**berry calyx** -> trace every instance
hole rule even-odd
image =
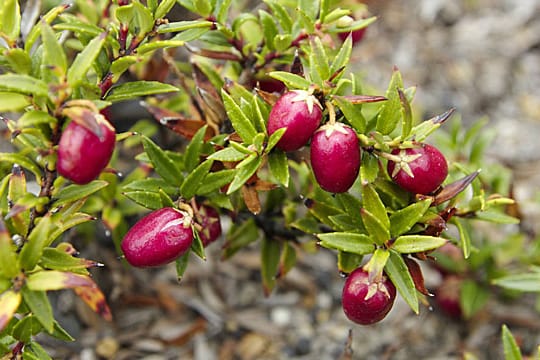
[[[286,128],[285,132],[279,141],[276,146],[284,151],[292,151],[297,150],[306,145],[314,132],[318,127],[322,118],[322,108],[316,97],[306,91],[300,90],[294,90],[286,93],[280,97],[272,109],[269,115],[267,127],[270,135],[279,129]]]
[[[121,247],[126,259],[132,266],[141,267],[151,267],[164,265],[174,260],[185,253],[191,246],[193,239],[193,231],[191,225],[192,220],[189,215],[179,210],[170,207],[166,207],[152,212],[141,219],[130,229],[124,237],[121,243]]]
[[[387,167],[388,172],[394,182],[405,190],[417,194],[422,194],[426,195],[436,191],[446,178],[448,174],[448,166],[444,155],[436,148],[428,144],[416,143],[414,147],[405,149],[395,149],[385,157],[389,159]]]
[[[354,183],[359,173],[361,158],[358,138],[354,130],[348,126],[341,123],[326,124],[314,133],[311,144],[311,165],[316,179],[321,188],[329,192],[336,193],[346,192]]]
[[[396,295],[396,289],[393,283],[384,275],[370,281],[368,272],[362,268],[357,268],[347,278],[343,288],[342,297],[342,305],[345,315],[353,322],[363,325],[369,325],[381,321],[388,313],[392,308]]]
[[[96,135],[90,130],[74,121],[70,122],[63,132],[58,145],[58,151],[57,170],[59,174],[77,184],[85,184],[97,178],[109,162],[115,147],[115,130],[111,124],[101,114],[97,114],[96,118],[101,132],[101,136]]]
[[[206,205],[202,205],[198,210],[196,214],[197,223],[200,225],[202,230],[199,231],[199,236],[202,242],[205,247],[213,242],[218,239],[222,232],[222,229],[219,214],[215,208]]]

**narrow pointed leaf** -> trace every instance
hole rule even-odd
[[[252,122],[242,110],[240,107],[226,91],[222,89],[222,96],[224,105],[228,115],[234,128],[243,141],[249,144],[251,143],[253,138],[258,134]]]
[[[490,294],[486,288],[478,284],[472,280],[464,280],[461,286],[460,297],[460,305],[463,311],[464,318],[469,318],[482,308],[485,305],[489,298]]]
[[[163,207],[159,193],[155,192],[141,191],[126,191],[121,193],[131,200],[142,206],[152,210],[155,210]]]
[[[300,89],[307,90],[311,86],[311,82],[302,77],[298,75],[287,72],[281,71],[273,71],[268,74],[269,76],[282,82],[287,85],[288,89]]]
[[[273,239],[264,238],[262,242],[261,249],[261,274],[265,295],[269,295],[273,289],[276,283],[276,274],[277,276],[280,261],[280,257],[281,247],[279,242]]]
[[[45,291],[31,291],[24,287],[23,286],[22,292],[23,298],[26,304],[32,312],[33,314],[39,321],[45,330],[50,333],[54,330],[54,320],[52,308],[48,298]]]
[[[509,275],[493,280],[493,284],[507,289],[519,291],[524,292],[535,292],[540,293],[540,272],[531,272],[529,273],[515,274]]]
[[[42,65],[44,69],[52,67],[59,69],[61,71],[57,74],[60,78],[66,73],[67,69],[67,60],[66,55],[62,47],[58,41],[54,32],[50,26],[47,23],[43,22],[41,24],[41,28],[43,44],[43,56]],[[55,73],[53,68],[51,73]]]
[[[205,182],[205,178],[208,174],[213,164],[213,160],[206,160],[194,169],[186,178],[180,189],[180,192],[185,199],[189,199],[193,197],[197,192],[200,186]]]
[[[502,329],[502,338],[504,353],[505,360],[522,360],[522,355],[520,350],[514,337],[508,328],[507,325],[503,324]]]
[[[28,237],[27,241],[20,252],[19,259],[22,267],[26,270],[32,270],[36,265],[40,258],[44,248],[50,244],[50,237],[49,235],[51,227],[51,221],[50,216],[45,216],[39,220],[39,221]]]
[[[16,248],[12,241],[3,219],[0,216],[0,274],[4,275],[7,278],[12,278],[16,276],[19,272],[19,267],[17,261]]]
[[[320,241],[320,245],[324,247],[338,250],[353,254],[362,255],[369,254],[375,251],[375,246],[373,240],[369,236],[362,234],[342,232],[336,232],[332,233],[318,234],[317,236]]]
[[[187,268],[189,261],[189,256],[191,252],[189,249],[188,251],[181,256],[177,259],[176,259],[175,263],[177,278],[178,281],[181,281]]]
[[[64,205],[81,199],[87,197],[104,188],[110,183],[102,180],[95,180],[90,183],[85,185],[79,185],[73,184],[61,189],[55,196],[55,202],[53,203],[53,207],[59,207]]]
[[[385,135],[390,134],[395,129],[401,117],[401,104],[398,92],[398,89],[403,89],[403,83],[401,73],[396,69],[393,74],[385,96],[388,100],[383,104],[380,112],[377,118],[376,130]]]
[[[18,74],[2,74],[0,77],[0,91],[10,92],[14,93],[44,97],[48,95],[48,87],[46,83],[39,79],[37,79],[28,75]]]
[[[390,237],[389,229],[385,227],[383,223],[374,215],[363,207],[360,211],[363,223],[365,227],[369,233],[371,238],[379,245],[385,244],[384,243],[391,238]]]
[[[288,188],[289,180],[289,173],[288,160],[285,152],[281,151],[274,151],[269,154],[268,158],[268,162],[270,170],[272,174],[279,183]]]
[[[404,235],[398,237],[392,245],[392,249],[400,253],[411,253],[422,252],[435,249],[445,244],[447,240],[443,238],[423,235]]]
[[[146,153],[150,159],[155,170],[162,178],[171,184],[178,185],[182,184],[183,177],[180,171],[171,158],[159,147],[151,140],[144,135],[142,138],[144,148]]]
[[[253,176],[257,171],[261,165],[263,158],[261,157],[253,157],[251,161],[241,168],[239,169],[229,187],[227,194],[231,194],[237,190],[245,184],[247,180]]]
[[[429,208],[431,204],[431,199],[427,199],[414,203],[404,208],[397,211],[390,216],[390,233],[392,237],[395,237],[405,233],[411,229],[423,216]]]
[[[233,180],[236,174],[237,170],[235,169],[228,169],[220,171],[208,173],[204,179],[204,181],[197,190],[196,195],[203,195],[208,194],[214,191],[219,189],[228,184]]]
[[[452,220],[453,222],[456,226],[458,230],[460,237],[460,246],[462,250],[464,258],[467,259],[469,258],[472,246],[469,232],[464,225],[461,220],[457,218],[453,218]]]
[[[65,272],[53,270],[46,270],[33,273],[28,275],[26,284],[29,289],[35,291],[42,291],[59,290],[63,289],[88,286],[95,287],[95,284],[89,276],[76,274],[69,272]]]
[[[114,87],[107,93],[105,100],[112,102],[116,102],[128,100],[146,96],[179,91],[177,87],[155,81],[134,81],[121,84]]]
[[[417,315],[419,312],[418,298],[414,282],[404,261],[400,254],[390,250],[390,256],[385,267],[385,272],[389,277],[404,300]]]
[[[95,60],[99,54],[103,46],[106,36],[106,32],[94,38],[94,39],[89,42],[87,46],[78,54],[68,70],[67,74],[67,78],[69,85],[76,86],[85,80],[87,73],[92,66]]]
[[[0,295],[0,331],[2,331],[12,318],[21,303],[22,297],[20,292],[16,292],[12,290],[8,290],[1,294]]]
[[[367,184],[362,186],[362,197],[363,207],[377,218],[381,223],[387,230],[390,226],[390,222],[384,205],[378,194],[374,188],[372,184]]]
[[[16,41],[19,37],[21,26],[21,15],[20,8],[18,0],[3,0],[3,3],[0,7],[0,32],[4,34],[11,40]]]
[[[206,125],[199,129],[196,133],[189,144],[186,148],[184,155],[184,167],[187,172],[191,172],[199,163],[200,152],[204,142],[204,138],[206,131],[207,127]]]

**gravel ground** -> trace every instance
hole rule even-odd
[[[526,354],[532,354],[540,341],[540,319],[533,306],[534,298],[524,297],[517,305],[491,302],[470,321],[455,321],[424,305],[419,316],[414,315],[399,297],[389,316],[379,324],[369,327],[354,326],[345,319],[340,307],[341,279],[336,271],[334,254],[326,251],[300,256],[299,266],[289,274],[270,297],[264,298],[259,284],[257,247],[247,249],[227,263],[219,262],[219,245],[212,246],[207,262],[192,261],[181,284],[176,283],[174,266],[156,270],[139,270],[123,267],[113,252],[96,243],[86,248],[84,256],[102,260],[107,266],[95,272],[96,280],[108,294],[114,317],[113,324],[104,323],[67,291],[54,298],[60,322],[79,340],[71,345],[49,343],[54,359],[224,359],[462,359],[466,350],[482,359],[501,359],[500,325],[507,322]],[[532,229],[538,231],[540,212],[538,208],[538,185],[540,181],[540,86],[540,0],[477,0],[473,1],[403,0],[399,1],[370,1],[370,10],[380,18],[368,31],[366,39],[355,50],[353,62],[370,83],[383,86],[388,82],[393,65],[400,67],[406,85],[419,85],[415,105],[431,116],[455,106],[467,124],[480,117],[489,116],[489,126],[499,129],[496,145],[489,153],[515,170],[516,196],[523,203],[522,210]],[[441,279],[427,268],[427,285],[436,285]],[[352,341],[347,340],[352,328]]]

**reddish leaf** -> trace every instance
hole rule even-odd
[[[299,51],[297,50],[296,49],[293,62],[291,66],[290,72],[293,74],[298,75],[303,77],[304,75],[304,70],[301,59],[299,55]]]
[[[260,213],[261,211],[261,203],[259,198],[258,193],[254,186],[249,185],[245,184],[241,189],[242,196],[246,205],[250,211],[251,212],[256,215]]]
[[[141,104],[150,112],[159,123],[164,125],[172,131],[189,139],[192,139],[196,132],[201,128],[206,125],[206,121],[185,118],[182,114],[174,112],[170,110],[164,109],[142,102]],[[215,135],[215,131],[210,127],[206,129],[205,138],[205,142]]]
[[[424,279],[421,269],[418,263],[414,260],[408,257],[403,257],[415,285],[415,287],[418,291],[424,295],[429,296],[433,295],[427,290],[425,286]]]
[[[480,171],[475,171],[475,172],[446,186],[438,193],[435,196],[434,203],[433,201],[432,206],[435,206],[445,202],[453,198],[463,191],[478,175]]]
[[[95,312],[106,320],[108,321],[112,321],[112,314],[109,307],[107,303],[104,295],[97,285],[92,281],[93,285],[91,286],[74,287],[73,289],[76,294]]]
[[[193,63],[193,77],[197,91],[197,102],[203,113],[206,118],[206,122],[215,130],[216,134],[219,133],[219,127],[227,117],[221,96],[209,79],[199,66],[195,63]]]
[[[92,279],[85,275],[73,274],[75,273],[51,270],[49,271],[40,271],[29,275],[26,284],[30,290],[39,291],[59,290],[63,289],[79,287],[89,287],[96,286]]]
[[[272,93],[261,90],[257,88],[255,88],[255,90],[260,97],[267,103],[272,106],[276,103],[280,96],[275,93]]]
[[[441,124],[445,122],[455,111],[455,108],[452,108],[442,114],[436,116],[428,120],[436,124]]]

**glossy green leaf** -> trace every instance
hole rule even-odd
[[[216,152],[209,156],[208,159],[221,161],[228,162],[235,162],[240,161],[247,157],[248,153],[240,151],[233,147],[227,147]]]
[[[363,115],[361,111],[361,104],[353,104],[345,98],[340,96],[333,96],[332,98],[338,107],[342,112],[347,120],[351,125],[354,129],[361,133],[365,133],[367,126],[367,121]]]
[[[18,322],[17,322],[13,328],[12,334],[14,338],[15,338],[21,342],[26,343],[30,341],[31,337],[36,335],[41,332],[43,328],[37,317],[31,315],[27,315]]]
[[[402,105],[399,98],[398,89],[403,89],[403,83],[401,73],[396,69],[393,74],[385,96],[388,100],[382,105],[381,110],[377,118],[376,130],[383,134],[390,134],[395,129],[399,122],[402,115],[401,110]]]
[[[28,237],[27,241],[24,246],[23,246],[19,256],[20,263],[24,270],[32,270],[38,262],[42,254],[44,248],[50,244],[50,239],[49,234],[52,226],[50,216],[45,216],[41,218]]]
[[[352,253],[342,251],[338,251],[338,258],[337,262],[338,270],[342,273],[350,273],[360,266],[363,259],[363,255],[360,255]]]
[[[132,181],[123,186],[122,189],[124,191],[148,191],[157,193],[162,190],[171,195],[175,195],[178,191],[177,187],[176,187],[165,180],[160,178],[146,178]]]
[[[53,243],[52,242],[61,235],[68,230],[76,226],[96,219],[92,216],[84,213],[76,213],[69,216],[57,216],[58,214],[53,215],[52,219],[56,227],[52,230],[49,236],[49,242]]]
[[[310,42],[311,48],[310,57],[310,61],[311,75],[315,70],[318,74],[317,77],[323,80],[327,80],[331,75],[330,71],[330,67],[328,64],[328,57],[325,49],[319,37],[313,37]],[[316,77],[312,76],[312,80]]]
[[[377,178],[380,170],[379,163],[379,159],[375,156],[366,151],[362,151],[362,158],[360,172],[360,176],[363,183],[373,183]]]
[[[262,164],[263,158],[257,156],[252,158],[252,160],[247,163],[241,168],[237,172],[227,191],[227,195],[231,194],[242,187],[249,178],[254,175]]]
[[[22,74],[29,74],[32,69],[32,60],[26,51],[20,48],[15,48],[11,49],[8,49],[3,52],[4,59],[12,70],[17,73]]]
[[[520,220],[517,218],[505,214],[501,212],[490,210],[475,212],[475,218],[479,220],[487,221],[499,224],[519,224]]]
[[[362,198],[363,208],[369,212],[380,221],[384,228],[389,229],[390,223],[386,209],[377,192],[371,184],[367,184],[362,186]]]
[[[235,169],[227,169],[216,172],[211,172],[207,174],[204,180],[204,183],[200,184],[199,188],[197,190],[196,195],[205,195],[217,190],[230,183],[234,178],[236,174],[237,170]]]
[[[205,249],[204,245],[201,238],[200,237],[199,233],[194,229],[192,229],[193,231],[194,236],[193,241],[190,248],[193,253],[203,260],[206,260]]]
[[[64,205],[81,199],[89,196],[102,189],[110,183],[102,180],[95,180],[85,185],[79,185],[73,184],[61,189],[55,196],[55,200],[52,206],[55,207],[59,207]]]
[[[17,121],[18,127],[22,128],[34,126],[41,124],[48,124],[52,125],[58,122],[57,118],[54,117],[44,111],[38,110],[31,110],[33,111],[28,111],[23,114]]]
[[[525,273],[508,275],[497,279],[493,280],[493,284],[507,289],[520,291],[523,292],[536,292],[540,293],[540,272],[532,272],[528,273]]]
[[[272,174],[277,181],[284,186],[288,188],[289,182],[289,172],[288,161],[286,153],[279,150],[271,152],[268,156],[268,160],[269,168]]]
[[[226,91],[222,89],[222,96],[225,108],[233,126],[236,131],[243,141],[249,144],[251,143],[253,138],[258,134],[252,122],[242,110],[240,107]]]
[[[271,71],[268,75],[273,78],[283,82],[289,89],[300,89],[307,90],[311,86],[311,82],[302,77],[298,75],[283,71]]]
[[[213,26],[213,22],[204,20],[193,20],[191,21],[183,21],[173,22],[161,25],[158,27],[157,32],[160,33],[177,32],[184,31],[189,29],[202,28],[210,28]]]
[[[67,10],[71,6],[67,5],[60,5],[53,8],[40,18],[40,21],[50,24],[62,13]],[[24,46],[25,51],[30,53],[35,44],[35,43],[39,36],[41,32],[41,26],[34,26],[30,32],[27,36]]]
[[[266,0],[265,3],[271,8],[274,19],[278,22],[285,33],[291,33],[292,31],[293,21],[291,17],[283,5],[274,0]]]
[[[324,247],[338,250],[354,254],[362,255],[369,254],[375,251],[375,246],[373,240],[368,236],[363,234],[343,232],[335,232],[333,233],[316,234],[320,241],[320,245]]]
[[[411,229],[424,215],[431,205],[432,199],[426,199],[412,204],[393,213],[389,218],[390,222],[390,233],[391,237],[395,237],[405,233]]]
[[[277,144],[285,132],[287,128],[280,128],[273,133],[269,136],[267,144],[265,150],[266,153],[270,152]]]
[[[506,324],[502,324],[502,333],[501,335],[503,344],[504,354],[505,360],[522,360],[522,355],[520,350],[514,337],[508,328]]]
[[[443,238],[431,236],[423,235],[404,235],[398,237],[392,245],[392,249],[400,253],[411,253],[422,252],[435,249],[445,244],[447,240]]]
[[[464,318],[469,318],[482,308],[485,305],[489,298],[489,291],[485,288],[479,285],[472,280],[464,280],[461,286],[460,299],[460,305],[463,311]]]
[[[189,257],[191,252],[189,249],[188,251],[178,258],[176,259],[175,264],[176,272],[178,281],[181,281],[187,268],[189,261]]]
[[[174,48],[184,46],[184,41],[170,39],[172,40],[167,40],[155,41],[142,45],[137,48],[137,54],[141,55],[160,49]]]
[[[390,250],[390,257],[389,257],[385,267],[385,272],[395,286],[399,293],[412,310],[417,314],[419,313],[419,307],[417,293],[414,282],[404,261],[400,254]]]
[[[349,64],[350,59],[352,52],[352,41],[351,37],[347,37],[343,43],[339,51],[333,59],[330,70],[330,74],[333,74]],[[338,77],[336,80],[340,78]]]
[[[122,193],[122,194],[131,200],[142,206],[152,210],[155,210],[163,207],[159,193],[155,192],[139,191],[126,191]]]
[[[176,3],[176,0],[161,0],[159,4],[154,13],[154,19],[160,19],[166,16],[172,8]]]
[[[201,149],[204,143],[204,138],[207,128],[207,124],[197,131],[188,145],[185,150],[184,155],[184,167],[185,171],[189,172],[193,171],[198,164],[199,164],[199,160]]]
[[[411,106],[409,101],[404,93],[401,89],[398,89],[398,94],[401,104],[402,119],[402,123],[401,138],[403,139],[407,139],[411,132],[413,124],[413,119]]]
[[[165,151],[164,151],[151,140],[147,136],[142,136],[142,140],[145,151],[153,165],[156,172],[165,180],[170,183],[178,186],[182,184],[183,180],[183,176],[179,169]]]
[[[383,244],[390,239],[390,235],[389,230],[376,216],[364,208],[363,207],[360,211],[363,223],[365,227],[369,233],[371,238],[379,245]]]
[[[21,292],[16,292],[12,290],[8,290],[0,294],[0,332],[4,329],[11,319],[17,310],[22,300]]]
[[[231,6],[232,0],[222,0],[217,2],[216,7],[214,11],[216,18],[219,23],[225,23],[227,20],[228,13]]]
[[[29,98],[22,94],[11,92],[4,92],[0,91],[0,112],[20,111],[21,110],[30,104]]]
[[[44,79],[48,80],[55,79],[58,83],[63,77],[67,70],[67,58],[63,48],[58,41],[55,33],[47,23],[43,22],[41,24],[41,29],[43,45],[42,73],[47,75]]]
[[[138,62],[139,58],[137,56],[129,55],[131,56],[126,56],[120,57],[112,61],[109,71],[117,78],[118,78],[126,71],[127,71],[130,66]]]
[[[185,199],[190,199],[194,196],[201,185],[205,182],[205,178],[208,174],[213,164],[213,160],[206,160],[195,168],[186,178],[180,189],[180,192]]]
[[[16,93],[36,96],[40,97],[44,97],[48,95],[48,87],[46,83],[41,80],[35,78],[27,75],[19,74],[2,74],[0,77],[0,91]]]
[[[276,283],[276,274],[277,276],[280,260],[281,247],[280,244],[277,240],[273,239],[264,238],[261,245],[261,275],[265,294],[268,296],[273,289]]]
[[[132,81],[115,86],[106,94],[105,100],[112,102],[116,102],[128,100],[146,96],[179,91],[178,88],[171,85],[162,83],[155,81]]]
[[[275,50],[274,44],[274,40],[279,31],[272,15],[267,12],[263,10],[259,10],[259,17],[261,22],[265,44],[270,50]]]
[[[460,246],[462,250],[465,259],[468,259],[470,255],[472,246],[469,232],[465,224],[463,224],[461,220],[457,218],[453,218],[452,221],[456,226],[458,230],[460,237]]]
[[[45,330],[49,333],[53,331],[54,325],[54,320],[52,308],[46,293],[43,291],[31,291],[27,288],[23,286],[22,292],[23,298],[25,303],[29,308],[32,313],[39,321]]]
[[[39,263],[41,267],[51,270],[68,271],[83,275],[88,275],[88,268],[101,265],[95,261],[73,256],[61,249],[55,248],[45,248]]]
[[[16,248],[12,241],[3,219],[0,216],[0,273],[7,278],[14,278],[18,274],[20,270],[17,261]]]
[[[89,42],[87,46],[78,54],[73,62],[69,68],[67,74],[67,79],[69,84],[73,87],[77,86],[84,81],[88,72],[94,63],[100,52],[105,42],[106,32],[94,38],[94,39]]]
[[[382,274],[386,264],[388,261],[390,255],[390,251],[384,248],[377,248],[371,257],[363,268],[369,273],[369,279],[373,280],[374,279],[381,274]]]
[[[79,36],[89,38],[93,38],[97,36],[102,33],[103,29],[93,24],[91,24],[82,20],[76,16],[68,13],[64,13],[59,16],[60,22],[56,23],[52,26],[54,30],[59,31],[70,31]]]
[[[3,0],[0,6],[0,32],[4,34],[8,38],[13,41],[17,41],[20,33],[21,17],[19,2],[18,0]]]
[[[31,342],[26,344],[25,346],[25,350],[23,354],[23,360],[27,360],[28,359],[24,356],[31,353],[33,357],[32,360],[53,360],[47,353],[45,350],[39,343],[31,341]]]

